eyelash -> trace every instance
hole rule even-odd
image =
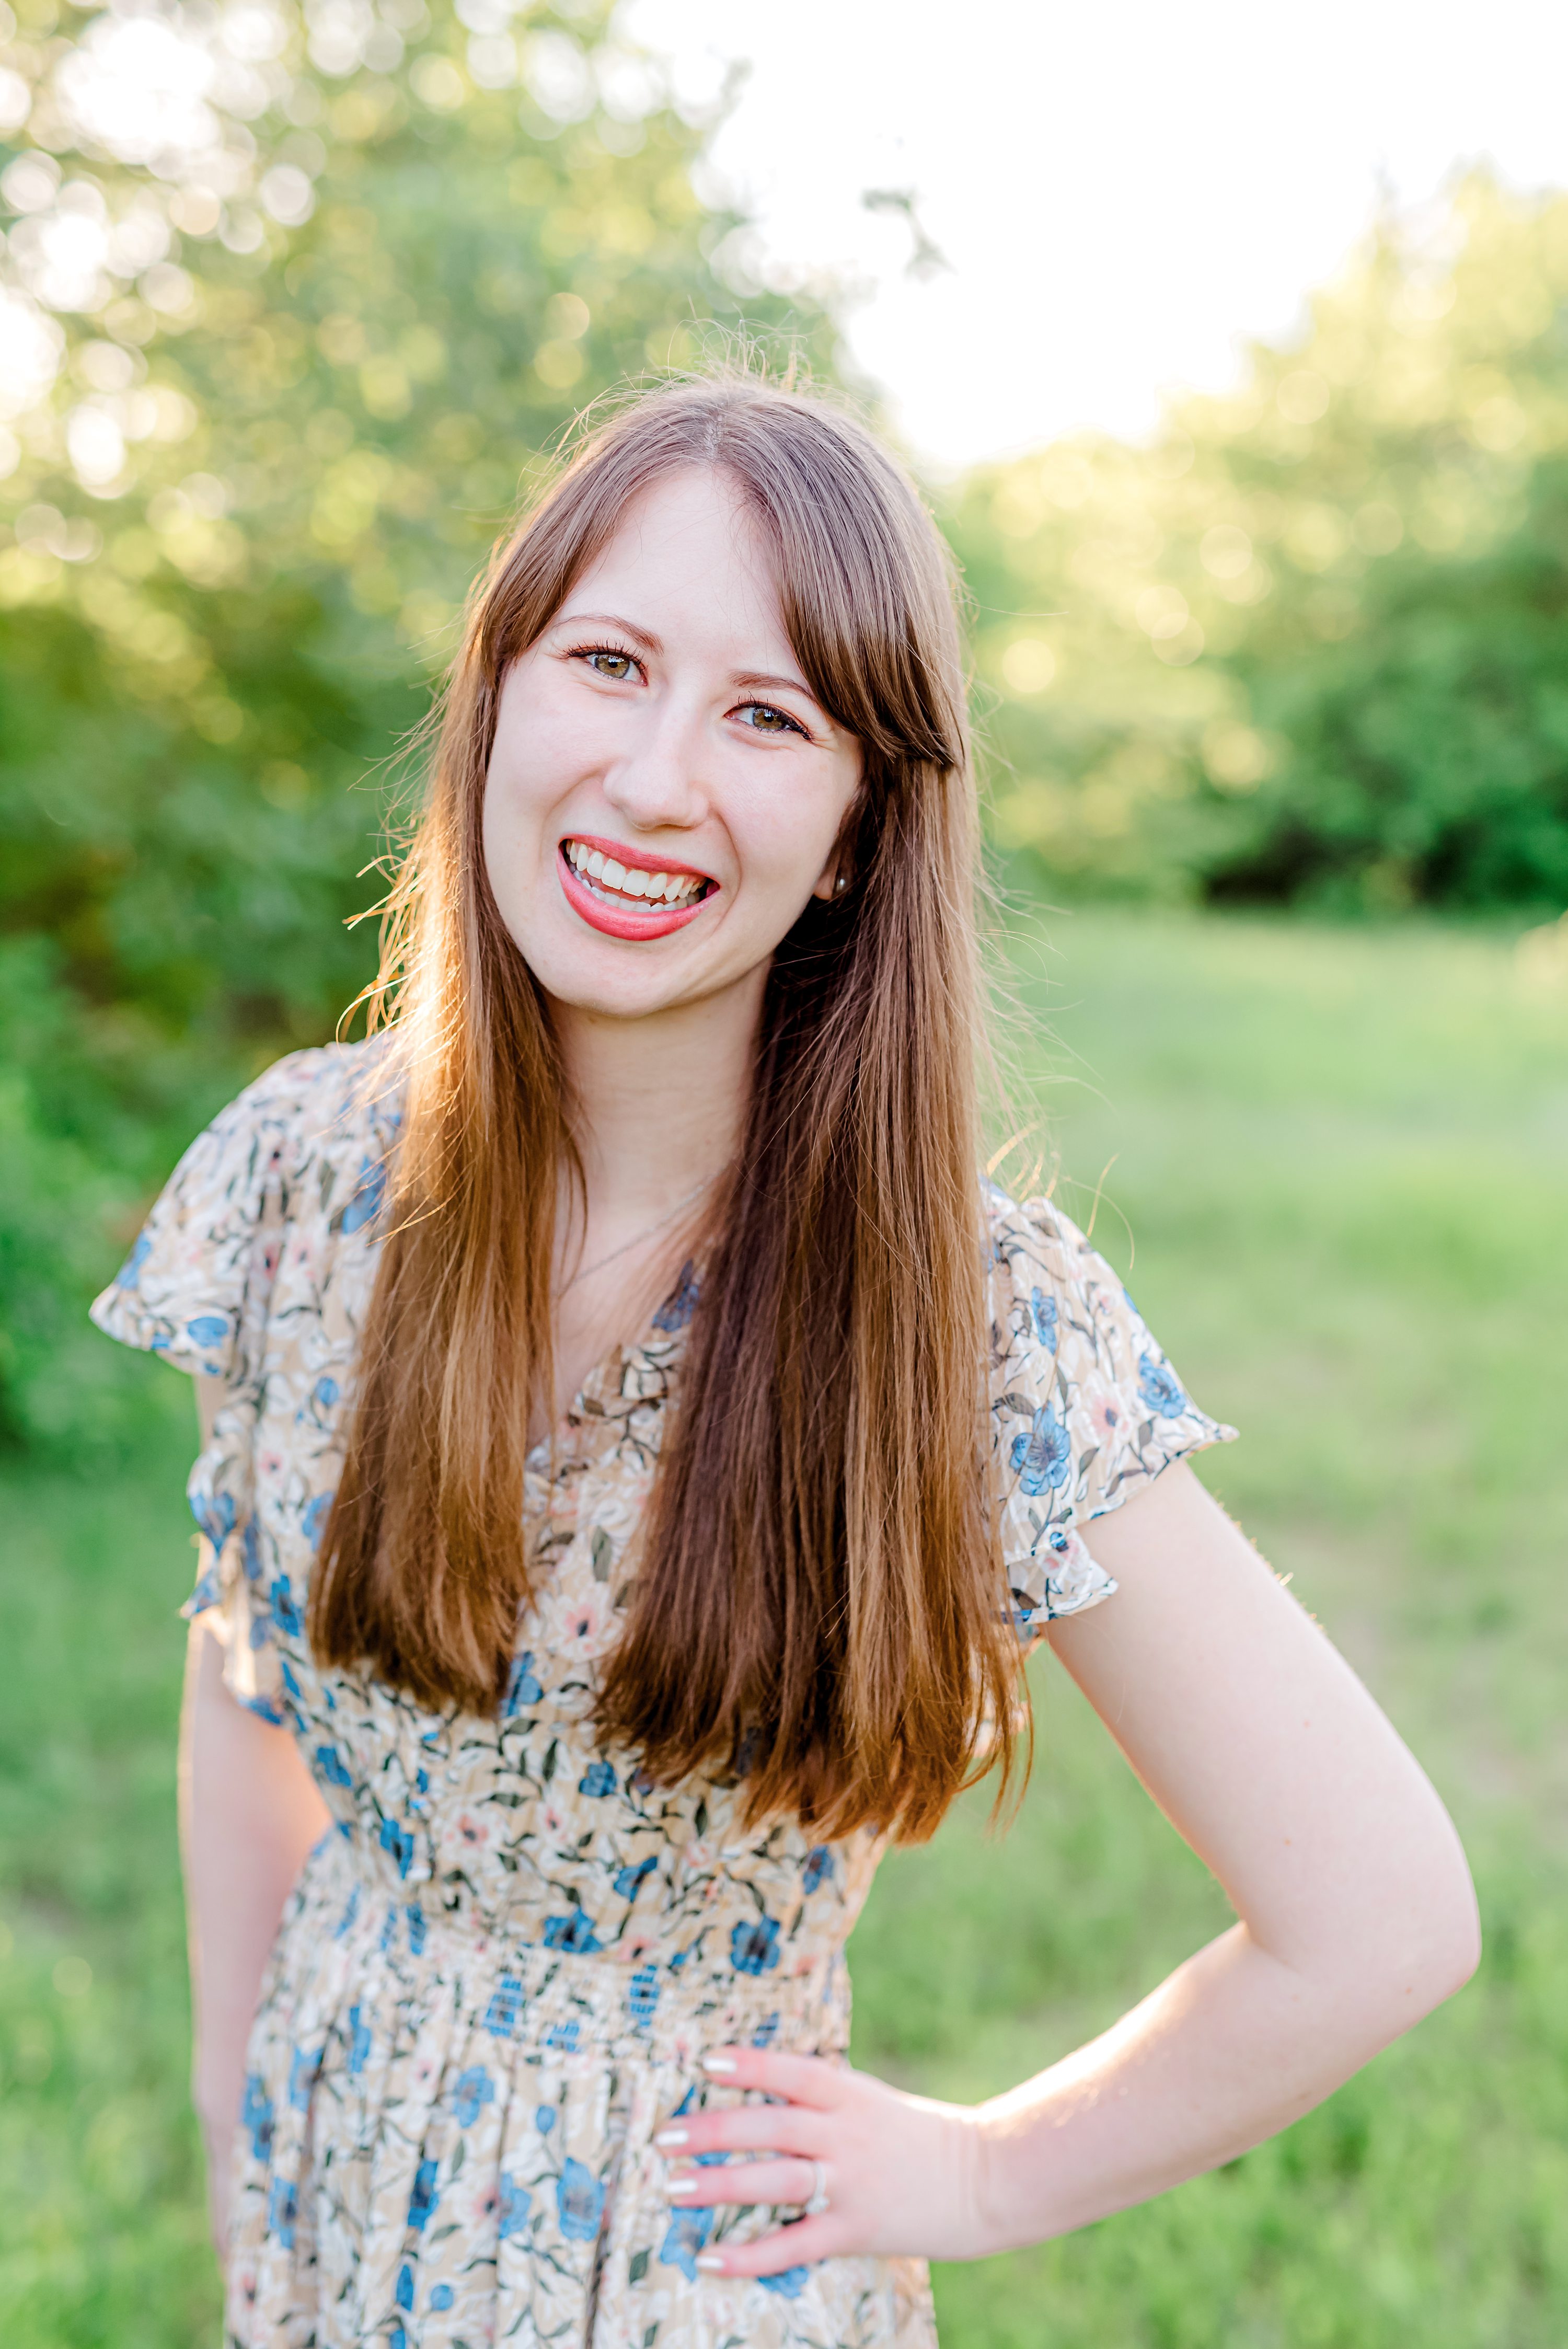
[[[599,656],[628,662],[634,667],[641,671],[643,665],[639,657],[625,646],[604,642],[593,642],[572,647],[569,656],[572,659],[588,662]],[[613,678],[607,681],[619,682],[625,681]]]
[[[626,647],[611,643],[594,642],[572,647],[568,657],[586,663],[600,656],[625,661],[640,671],[644,668],[640,658]],[[785,728],[809,741],[810,738],[806,729],[788,712],[773,705],[756,700],[749,700],[736,706],[741,709],[757,709],[782,719]],[[626,680],[611,678],[610,682],[623,682]]]

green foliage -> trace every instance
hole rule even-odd
[[[0,1211],[0,1430],[41,1440],[68,1418],[81,1309],[146,1195],[201,1118],[279,1050],[325,1037],[373,968],[373,933],[344,925],[373,902],[397,751],[425,712],[471,582],[579,406],[611,385],[691,362],[742,330],[742,303],[720,274],[730,219],[703,209],[690,181],[702,129],[679,118],[593,10],[531,18],[521,52],[510,31],[472,37],[449,7],[388,0],[379,19],[272,7],[180,21],[222,66],[218,130],[150,171],[67,105],[52,0],[31,0],[31,36],[11,52],[36,87],[30,132],[0,176],[15,219],[0,292],[66,353],[54,387],[0,431],[16,463],[0,495],[0,934],[39,946],[0,964],[9,1089],[0,1094],[0,1153],[17,1182]],[[26,235],[60,221],[94,223],[105,257],[73,309]],[[820,314],[764,296],[746,302],[746,334],[825,356]],[[120,1372],[102,1371],[79,1418],[104,1437],[125,1417],[104,1407]],[[273,55],[248,66],[221,47],[232,25]],[[84,18],[78,58],[118,25],[108,13]]]
[[[1561,1845],[1561,1380],[1553,1375],[1568,1305],[1559,1131],[1568,982],[1493,938],[1424,921],[1351,929],[1101,911],[1017,927],[1020,991],[1045,1045],[1031,1062],[1068,1174],[1063,1196],[1085,1220],[1111,1154],[1095,1229],[1202,1402],[1240,1423],[1242,1442],[1205,1456],[1201,1469],[1387,1704],[1455,1811],[1479,1874],[1488,1951],[1478,1982],[1296,2129],[1217,2175],[1043,2249],[936,2275],[944,2349],[1555,2349],[1568,2332],[1568,2043],[1561,1990],[1568,1940]],[[0,1746],[0,2331],[8,2349],[197,2349],[217,2320],[184,2082],[184,1983],[175,1856],[173,1755],[190,1531],[178,1491],[193,1437],[185,1381],[136,1361],[155,1421],[137,1464],[95,1479],[14,1464],[0,1482],[10,1571],[0,1587],[0,1637],[10,1662]],[[933,2094],[978,2097],[1017,2081],[1099,2029],[1228,1918],[1222,1896],[1157,1814],[1061,1673],[1041,1669],[1037,1770],[1019,1821],[1001,1843],[985,1835],[984,1789],[928,1847],[890,1855],[852,1944],[858,2061]]]
[[[1409,903],[1563,907],[1568,882],[1568,199],[1516,202],[1474,177],[1425,235],[1390,222],[1338,281],[1314,298],[1307,330],[1289,349],[1258,347],[1234,398],[1182,401],[1147,450],[1086,437],[971,477],[953,498],[952,525],[977,603],[978,669],[996,698],[991,726],[997,836],[1056,884],[1387,909]]]

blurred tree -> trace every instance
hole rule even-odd
[[[616,41],[597,1],[516,15],[506,0],[312,0],[86,9],[63,26],[54,0],[15,0],[21,20],[0,72],[0,184],[8,226],[0,279],[0,973],[12,1092],[0,1100],[0,1310],[13,1360],[0,1350],[0,1425],[38,1422],[38,1364],[62,1359],[47,1264],[82,1258],[81,1231],[118,1193],[122,1219],[198,1117],[277,1050],[325,1036],[367,972],[373,940],[343,924],[378,893],[364,871],[382,843],[380,769],[422,715],[472,576],[570,414],[608,383],[689,362],[741,326],[830,359],[822,313],[733,283],[736,221],[700,203],[690,178],[704,129],[673,110],[648,63]]]
[[[1522,201],[1473,176],[1423,222],[1385,222],[1363,255],[1312,304],[1308,332],[1289,350],[1257,346],[1235,396],[1182,401],[1148,449],[1085,437],[969,478],[953,502],[952,526],[975,596],[979,672],[995,698],[989,719],[998,836],[1056,877],[1117,888],[1390,908],[1408,902],[1562,907],[1568,899],[1568,199]]]

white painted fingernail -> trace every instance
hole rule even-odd
[[[671,2197],[688,2195],[696,2191],[701,2181],[696,2178],[688,2177],[668,2181],[666,2191]]]
[[[696,2254],[695,2263],[697,2268],[709,2272],[723,2272],[724,2263],[723,2254],[712,2251],[705,2251]]]
[[[703,2068],[712,2075],[730,2075],[736,2073],[738,2066],[735,2059],[718,2054],[706,2054],[702,2059]]]
[[[657,2148],[669,2148],[683,2146],[688,2141],[688,2132],[683,2128],[673,2127],[661,2130],[653,2140]]]

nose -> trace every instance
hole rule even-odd
[[[709,791],[703,778],[705,730],[697,709],[672,697],[650,709],[634,745],[607,771],[603,786],[609,803],[634,828],[652,832],[660,828],[692,829],[702,822],[709,809]]]

